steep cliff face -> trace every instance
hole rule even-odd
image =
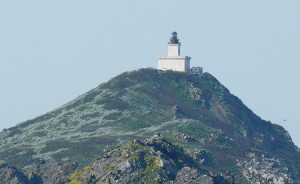
[[[142,140],[150,138],[157,132],[174,144],[182,147],[186,153],[192,157],[200,167],[214,173],[231,171],[237,181],[252,181],[244,168],[250,166],[249,155],[254,153],[258,160],[263,155],[268,155],[280,169],[286,170],[289,181],[300,181],[300,155],[298,149],[293,143],[287,131],[280,126],[263,120],[244,105],[241,100],[233,95],[210,74],[194,75],[169,71],[165,72],[152,69],[143,69],[131,72],[126,72],[116,77],[55,110],[37,118],[22,123],[0,133],[0,158],[19,168],[30,165],[37,160],[54,160],[60,164],[77,162],[83,165],[89,164],[99,156],[107,146],[116,145],[121,145],[129,140]],[[272,172],[276,175],[276,170],[268,169]]]

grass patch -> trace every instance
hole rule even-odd
[[[91,169],[91,165],[89,165],[85,166],[83,169],[75,170],[68,178],[69,182],[70,180],[69,184],[81,184],[81,181],[79,179],[80,175],[87,171],[89,171]]]

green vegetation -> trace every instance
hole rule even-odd
[[[195,121],[193,122],[187,122],[178,126],[178,130],[183,133],[187,135],[191,136],[198,139],[203,138],[208,138],[212,135],[210,134],[220,134],[220,132],[211,128],[200,122]]]
[[[291,140],[288,134],[282,127],[263,120],[257,116],[243,104],[241,100],[233,95],[210,74],[197,75],[168,71],[160,71],[152,69],[142,69],[136,71],[124,73],[80,96],[63,106],[41,116],[0,132],[0,160],[4,160],[21,168],[30,165],[36,159],[54,159],[61,163],[68,162],[79,162],[83,164],[89,164],[98,157],[110,146],[126,142],[128,140],[142,140],[152,137],[156,132],[160,132],[161,136],[186,149],[206,150],[212,154],[213,162],[206,165],[215,172],[226,170],[227,164],[231,165],[235,164],[237,158],[242,158],[245,152],[252,150],[270,153],[285,161],[293,175],[299,180],[300,160],[300,155]],[[129,159],[138,160],[146,158],[139,164],[146,167],[138,171],[151,176],[144,179],[150,182],[160,182],[153,179],[162,171],[157,166],[158,159],[156,155],[146,155],[150,151],[149,146],[161,151],[173,159],[176,167],[182,167],[186,163],[192,163],[192,159],[184,153],[183,149],[159,140],[150,145],[142,144],[137,141],[128,143],[124,148],[128,156],[123,156],[120,162]],[[112,164],[107,168],[110,173],[117,169],[117,165]],[[77,182],[76,177],[71,180]]]
[[[91,165],[89,165],[85,166],[83,169],[77,170],[76,170],[68,177],[68,181],[70,181],[69,184],[81,184],[81,181],[78,179],[80,175],[87,171],[89,171],[91,169]]]
[[[152,172],[158,169],[160,167],[158,167],[160,160],[160,159],[154,156],[149,155],[145,155],[144,160],[146,162],[147,166],[145,170],[144,169],[144,174],[148,175],[150,172],[150,171]]]
[[[69,183],[70,184],[81,184],[82,182],[78,180],[74,180]]]

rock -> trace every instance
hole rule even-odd
[[[208,174],[201,174],[197,169],[188,167],[183,167],[178,173],[176,177],[175,184],[214,184],[213,179],[212,177],[207,175]]]
[[[289,171],[287,167],[282,164],[279,160],[274,157],[270,157],[263,154],[260,154],[252,152],[247,154],[247,158],[242,160],[237,160],[237,164],[241,173],[252,183],[256,183],[262,181],[267,181],[267,183],[281,184],[288,183],[295,183],[295,182],[291,176],[289,175]]]
[[[68,163],[60,164],[53,160],[46,161],[42,160],[39,159],[34,162],[32,166],[26,168],[25,171],[26,174],[30,183],[38,184],[43,183],[48,183],[63,184],[66,177],[70,174],[81,165],[77,164],[79,163]]]
[[[201,100],[202,92],[203,91],[199,88],[191,86],[189,89],[190,96],[193,98],[191,99],[198,100],[196,101]]]
[[[16,168],[10,165],[4,161],[0,161],[0,183],[7,184],[28,184],[29,182],[25,175],[20,171]]]

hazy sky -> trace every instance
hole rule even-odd
[[[191,65],[198,66],[203,66],[205,71],[211,73],[235,95],[239,97],[246,105],[262,118],[284,126],[290,133],[295,143],[300,147],[300,81],[300,0],[253,0],[249,1],[233,0],[188,0],[182,1],[176,0],[150,1],[132,0],[128,1],[104,0],[90,0],[86,1],[70,0],[9,0],[0,2],[0,130],[45,113],[56,108],[124,71],[147,67],[156,67],[156,58],[167,54],[167,42],[172,31],[176,30],[182,45],[181,54],[192,56]]]

